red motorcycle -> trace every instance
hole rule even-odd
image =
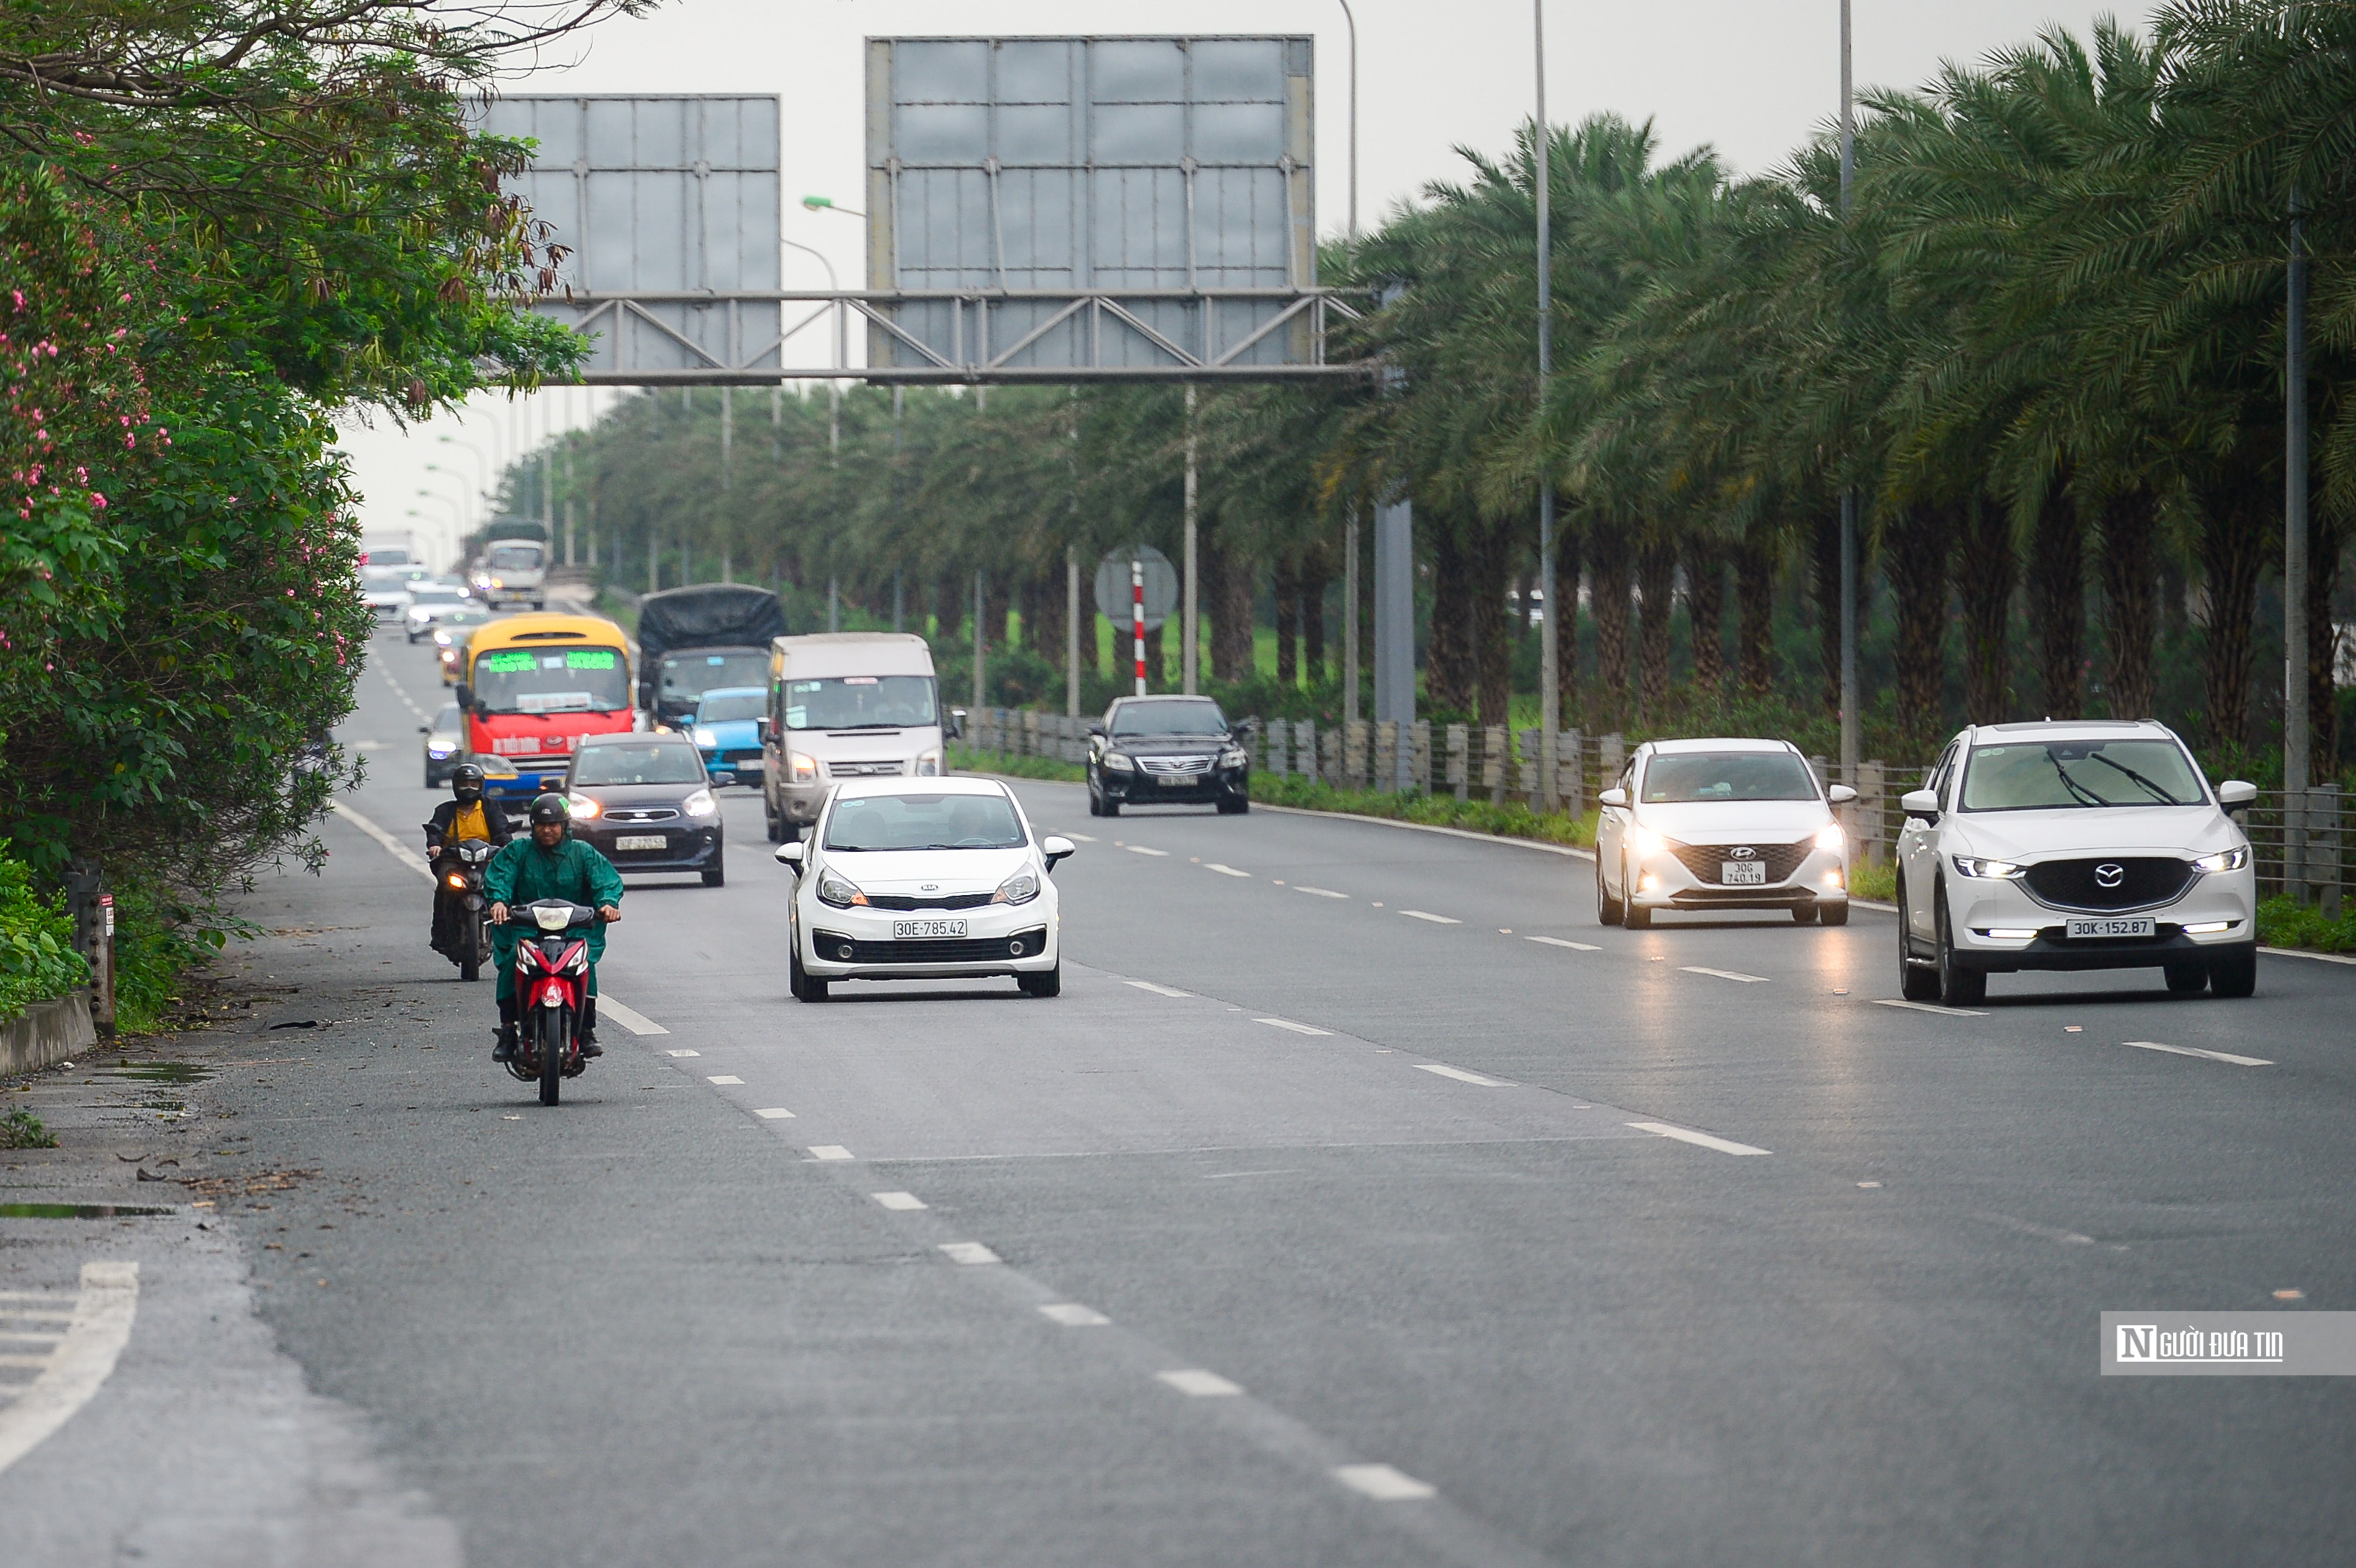
[[[589,936],[600,918],[595,908],[560,899],[541,899],[511,908],[509,918],[527,926],[515,945],[513,990],[519,1004],[519,1040],[515,1059],[505,1065],[517,1079],[539,1084],[541,1104],[552,1106],[559,1103],[561,1079],[583,1072],[581,1028],[589,972]]]

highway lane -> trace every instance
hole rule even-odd
[[[1998,979],[1983,1017],[1893,1009],[1889,918],[1827,930],[1764,920],[1598,929],[1585,860],[1375,825],[1269,812],[1086,818],[1076,789],[1019,784],[1038,822],[1089,840],[1063,868],[1066,994],[1020,1000],[1010,986],[842,987],[821,1007],[783,994],[783,869],[765,862],[756,800],[730,791],[731,886],[634,885],[605,966],[605,989],[665,1034],[606,1027],[609,1053],[552,1113],[492,1074],[487,998],[424,949],[423,880],[342,819],[326,879],[265,886],[254,918],[292,931],[251,960],[351,1019],[303,1060],[223,1078],[213,1091],[266,1163],[330,1172],[243,1220],[268,1322],[317,1387],[373,1417],[386,1460],[457,1520],[476,1562],[1827,1562],[2326,1560],[2356,1522],[2340,1463],[2356,1412],[2338,1385],[2263,1380],[2108,1380],[2094,1375],[2101,1309],[2348,1306],[2346,968],[2268,958],[2254,1002],[2186,1001],[2101,977]],[[425,656],[382,639],[350,733],[381,763],[351,811],[415,842],[414,722],[436,688]],[[575,1305],[567,1344],[535,1354],[535,1312],[552,1299]],[[2128,1047],[2133,1039],[2267,1059],[2258,1068]],[[307,1238],[302,1260],[262,1246],[275,1219]]]

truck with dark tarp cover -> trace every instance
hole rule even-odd
[[[776,593],[749,585],[697,585],[649,594],[640,601],[637,634],[640,648],[638,703],[658,725],[681,729],[691,723],[702,693],[724,688],[767,687],[772,639],[787,632],[784,610]]]

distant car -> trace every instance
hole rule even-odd
[[[1050,875],[1056,863],[1075,851],[1070,840],[1036,834],[1012,792],[994,780],[967,778],[851,779],[835,786],[807,839],[781,845],[776,857],[795,869],[798,882],[789,904],[789,992],[802,1003],[823,1002],[834,981],[1012,976],[1026,995],[1052,998],[1060,993],[1058,897]]]
[[[1215,702],[1205,697],[1151,696],[1116,699],[1101,722],[1091,725],[1085,767],[1090,815],[1118,816],[1123,805],[1214,804],[1222,815],[1248,812],[1249,757],[1241,729],[1230,725]]]
[[[1849,912],[1846,838],[1831,810],[1856,798],[1847,787],[1821,788],[1805,757],[1787,742],[1746,737],[1647,742],[1628,757],[1618,781],[1601,794],[1596,843],[1596,902],[1600,922],[1644,929],[1658,911],[1709,912],[1731,909],[1788,909],[1798,923],[1846,924]]]
[[[625,872],[699,873],[706,887],[724,883],[724,835],[720,811],[699,750],[684,736],[674,734],[608,732],[583,736],[573,754],[562,785],[571,805],[573,832]]]
[[[701,693],[691,722],[691,737],[718,782],[760,783],[763,761],[761,721],[766,714],[768,693],[764,686],[717,688]]]
[[[410,587],[413,583],[431,576],[423,566],[411,564],[371,564],[361,568],[362,600],[377,614],[399,616],[408,607]]]
[[[2169,992],[2247,998],[2256,980],[2255,875],[2249,839],[2231,815],[2254,800],[2254,785],[2230,779],[2212,789],[2175,733],[2150,720],[1974,725],[1952,739],[1922,788],[1901,800],[1907,820],[1898,845],[1899,970],[1904,997],[1965,1006],[1983,999],[1989,972],[2160,967]]]
[[[466,651],[475,628],[495,618],[487,608],[460,607],[445,611],[434,620],[431,639],[436,650],[442,684],[455,685],[463,668]]]
[[[425,789],[438,789],[445,785],[456,766],[467,760],[466,722],[462,710],[454,703],[444,706],[431,724],[422,726]]]
[[[428,636],[440,617],[462,607],[472,607],[476,602],[466,585],[420,581],[410,586],[402,611],[402,625],[408,641],[414,643]]]

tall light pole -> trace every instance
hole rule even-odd
[[[1539,591],[1542,605],[1540,694],[1539,790],[1542,802],[1550,807],[1557,798],[1560,697],[1558,662],[1560,631],[1558,602],[1554,493],[1551,477],[1542,460],[1539,496]],[[1543,0],[1533,0],[1536,75],[1534,186],[1536,196],[1538,392],[1540,412],[1552,367],[1550,188],[1550,134],[1546,111]]]
[[[840,433],[840,380],[829,379],[830,406],[830,457],[839,455]],[[830,259],[819,250],[788,240],[783,240],[780,243],[816,257],[824,268],[828,276],[830,291],[840,294],[840,286],[836,273]],[[805,198],[805,207],[812,201],[823,199]],[[831,203],[824,203],[824,208],[831,210]]]
[[[1358,510],[1354,502],[1344,521],[1344,719],[1355,724],[1360,714],[1360,643],[1359,613],[1360,532]],[[1338,0],[1347,22],[1350,46],[1348,195],[1349,235],[1354,259],[1358,240],[1357,41],[1354,16],[1347,0]]]
[[[1860,759],[1860,724],[1858,658],[1858,499],[1853,486],[1844,486],[1840,499],[1839,549],[1840,606],[1840,761],[1842,781],[1855,784]],[[1840,85],[1839,196],[1840,216],[1845,225],[1850,211],[1854,161],[1851,0],[1840,0]]]
[[[2286,649],[2283,767],[2285,791],[2285,891],[2300,897],[2306,879],[2306,795],[2310,771],[2310,735],[2308,604],[2308,426],[2306,328],[2308,295],[2308,262],[2304,246],[2304,206],[2296,185],[2290,189],[2285,358],[2286,447],[2284,618]],[[2299,35],[2299,5],[2287,6],[2286,27],[2295,47]]]

